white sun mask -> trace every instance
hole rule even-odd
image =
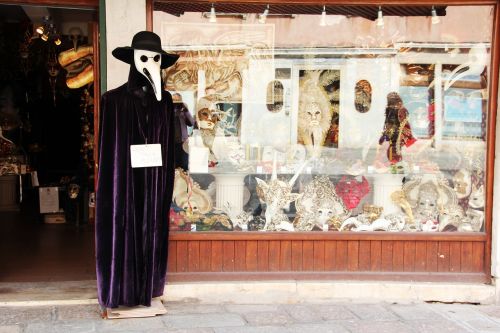
[[[158,101],[161,101],[162,96],[161,77],[160,71],[161,71],[160,64],[161,66],[161,54],[157,52],[136,49],[134,52],[134,63],[138,72],[142,74],[150,83],[152,87],[156,97]]]

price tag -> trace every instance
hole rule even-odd
[[[132,168],[153,167],[162,166],[161,144],[146,144],[142,145],[130,145],[131,158],[131,162]]]

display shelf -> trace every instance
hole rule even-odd
[[[245,241],[254,240],[252,241],[265,240],[313,240],[317,241],[324,240],[370,240],[405,241],[411,240],[414,241],[485,241],[487,237],[486,233],[482,232],[459,233],[455,232],[442,232],[438,233],[432,232],[396,232],[392,233],[382,232],[317,232],[313,231],[309,232],[253,232],[249,231],[243,232],[219,232],[215,231],[211,232],[191,232],[171,231],[169,239],[173,241],[205,241],[209,240],[213,241],[224,240]]]

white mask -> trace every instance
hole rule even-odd
[[[134,63],[138,72],[142,74],[150,83],[152,87],[156,97],[158,101],[161,101],[162,96],[161,77],[160,71],[161,71],[160,64],[161,66],[161,54],[156,52],[144,50],[139,50],[135,49],[134,52]]]

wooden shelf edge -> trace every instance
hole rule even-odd
[[[333,241],[350,240],[386,240],[391,241],[404,240],[435,241],[486,241],[488,237],[486,233],[464,233],[452,232],[430,233],[412,233],[404,232],[400,233],[384,232],[235,232],[177,232],[170,232],[169,240],[174,241],[209,241],[213,240],[240,241],[249,240],[247,241],[270,240],[329,240]]]
[[[430,272],[347,272],[343,271],[341,272],[167,272],[167,278],[168,282],[183,282],[238,281],[304,280],[337,281],[380,281],[403,282],[446,282],[469,283],[492,284],[491,278],[482,272],[476,273],[452,273]]]

